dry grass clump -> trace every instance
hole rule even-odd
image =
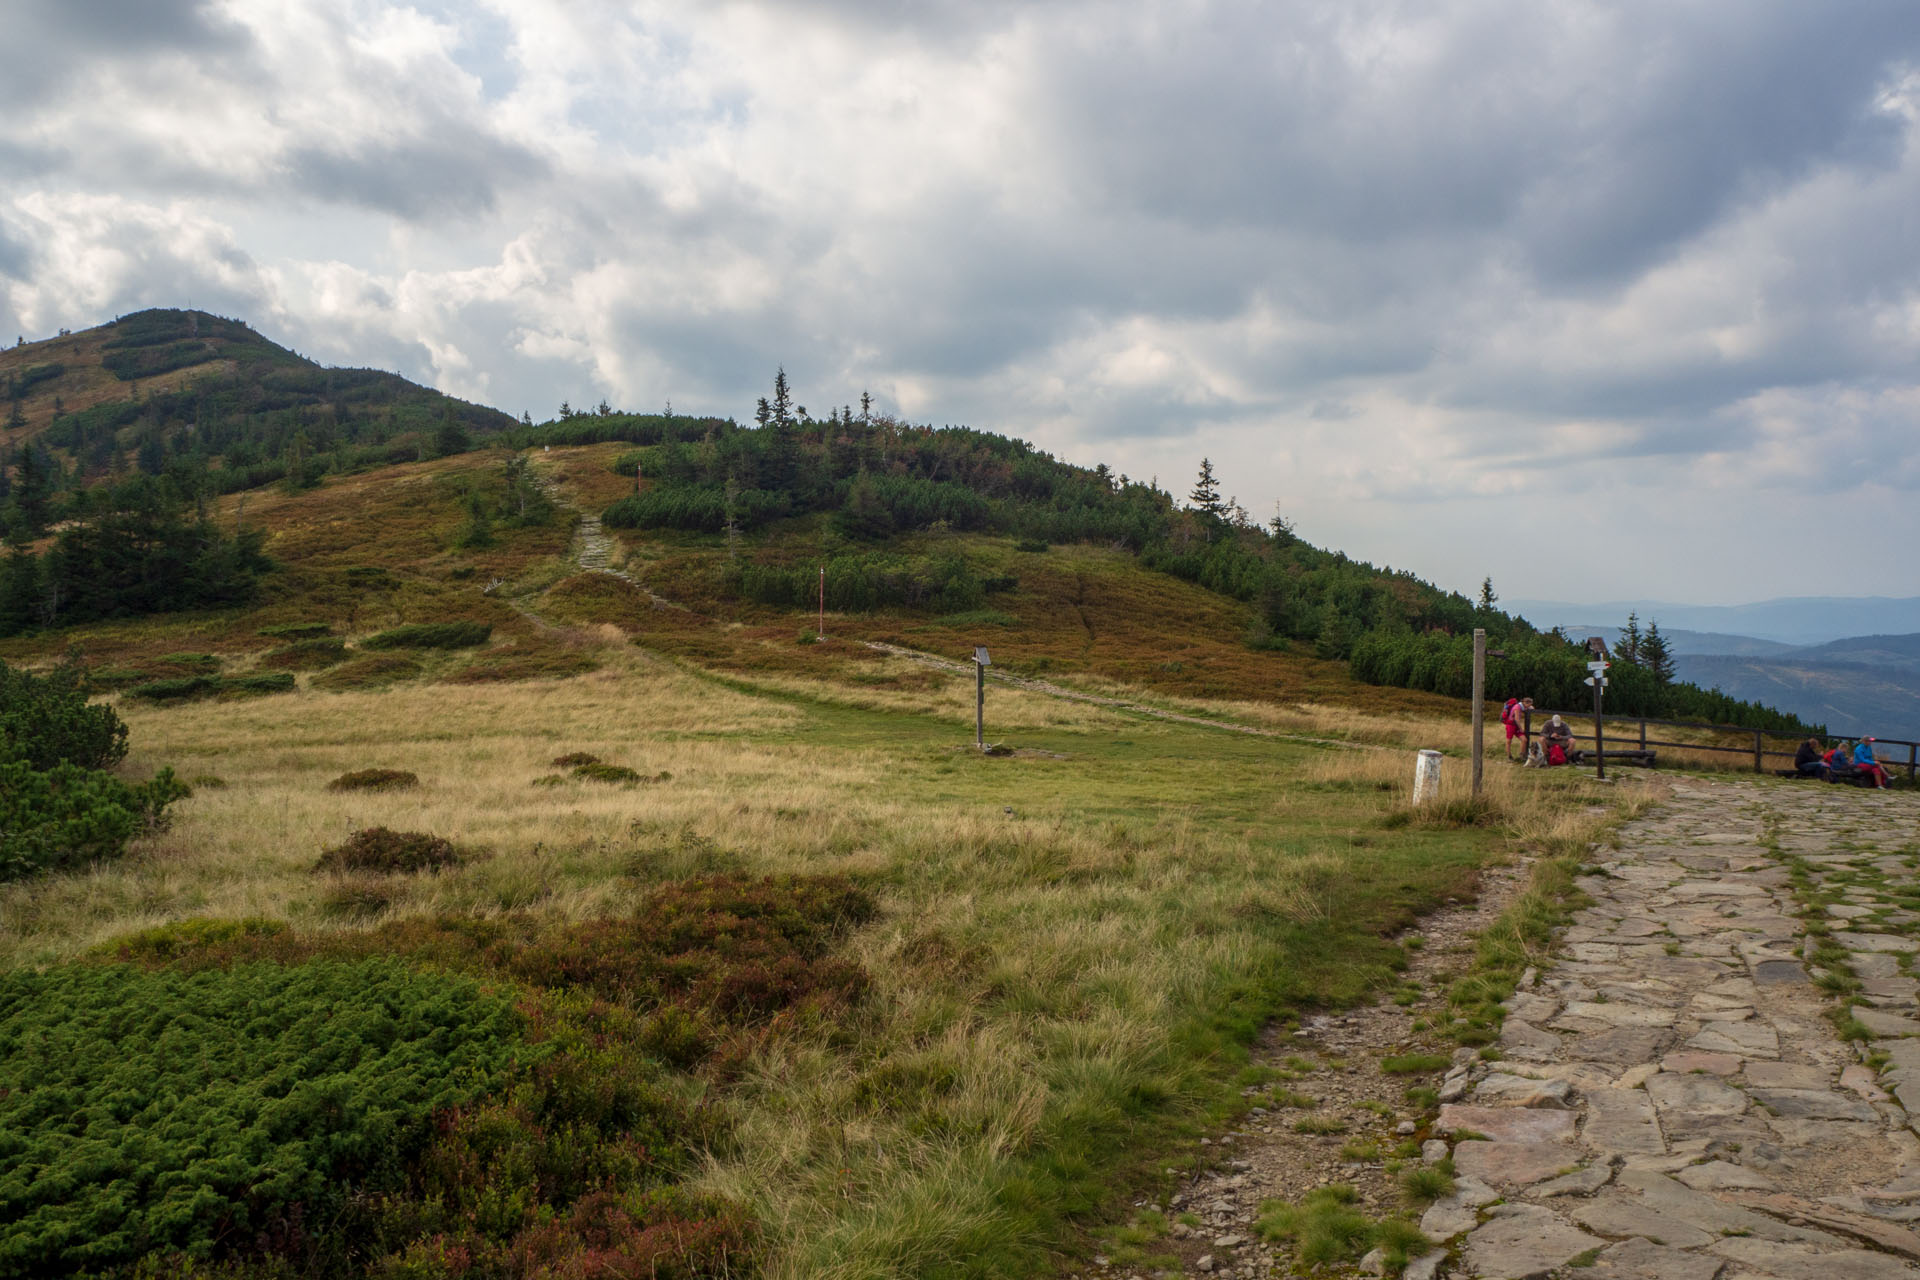
[[[371,768],[344,773],[327,784],[328,791],[389,791],[414,788],[419,785],[418,775],[410,771],[380,768]]]
[[[313,869],[317,872],[369,872],[405,874],[441,870],[458,865],[465,859],[462,853],[450,840],[420,832],[397,832],[381,826],[355,831],[345,843],[325,851]]]

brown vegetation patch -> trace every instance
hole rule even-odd
[[[404,874],[445,869],[459,864],[465,857],[449,840],[426,833],[393,831],[382,826],[355,831],[345,843],[323,853],[314,870],[321,872],[357,871]]]
[[[356,659],[315,677],[312,682],[313,688],[334,691],[346,691],[376,688],[417,677],[422,674],[422,667],[413,659],[398,655],[382,654]]]
[[[260,666],[283,670],[317,670],[337,665],[346,659],[345,643],[337,639],[327,638],[303,639],[268,652],[260,658]]]
[[[418,775],[410,771],[380,768],[374,768],[347,772],[332,780],[326,788],[331,792],[359,790],[383,791],[413,788],[419,785]]]
[[[444,682],[454,684],[484,684],[546,679],[567,679],[598,670],[599,662],[590,652],[558,645],[528,644],[477,660],[444,676]]]

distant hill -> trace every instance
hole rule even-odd
[[[517,425],[511,417],[377,370],[324,367],[271,341],[243,322],[196,311],[157,309],[125,315],[110,324],[0,351],[0,474],[30,447],[89,481],[137,472],[156,476],[171,470],[204,473],[213,492],[231,492],[293,476],[309,484],[321,474],[428,457]]]
[[[1614,629],[1624,624],[1629,612],[1637,614],[1642,626],[1656,619],[1664,632],[1682,630],[1750,637],[1795,646],[1814,645],[1858,635],[1920,633],[1920,597],[1794,597],[1733,606],[1702,606],[1643,600],[1578,604],[1543,600],[1502,600],[1502,605],[1540,628],[1605,618]]]
[[[1675,664],[1678,677],[1744,700],[1755,700],[1789,711],[1810,722],[1824,722],[1832,733],[1852,735],[1871,733],[1884,737],[1920,740],[1920,667],[1895,668],[1794,657],[1772,659],[1698,655],[1677,657]]]

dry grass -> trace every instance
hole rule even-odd
[[[649,885],[711,871],[848,873],[876,894],[883,914],[847,944],[876,986],[853,1024],[775,1041],[719,1099],[734,1121],[734,1141],[709,1155],[697,1183],[745,1203],[776,1244],[767,1273],[784,1278],[910,1276],[965,1265],[973,1274],[1019,1274],[1044,1267],[1065,1218],[1163,1163],[1176,1128],[1236,1100],[1230,1075],[1260,1026],[1316,1005],[1363,999],[1393,981],[1397,935],[1423,908],[1470,891],[1479,868],[1515,846],[1574,840],[1596,820],[1588,807],[1620,789],[1488,766],[1503,828],[1400,823],[1413,746],[1464,746],[1458,705],[1341,683],[1311,659],[1252,653],[1234,640],[1238,606],[1130,568],[1106,552],[1068,549],[1019,563],[1021,635],[993,641],[996,661],[1185,710],[1361,745],[1327,748],[1158,721],[996,685],[988,693],[990,734],[1030,751],[992,760],[971,751],[972,683],[841,641],[927,625],[924,619],[847,619],[831,644],[798,646],[796,616],[663,610],[558,567],[554,532],[505,551],[537,607],[565,602],[568,629],[522,615],[451,572],[472,562],[440,549],[458,492],[402,467],[387,489],[362,476],[311,494],[249,503],[292,560],[297,590],[253,613],[101,629],[91,639],[132,654],[211,650],[242,666],[268,623],[325,620],[347,635],[430,616],[494,622],[495,642],[477,655],[420,655],[422,678],[380,690],[323,693],[309,676],[298,693],[252,702],[159,709],[126,703],[138,773],[169,763],[185,778],[212,777],[130,861],[77,876],[0,887],[0,958],[17,965],[69,958],[129,931],[194,917],[275,917],[312,930],[356,929],[398,916],[528,910],[574,920],[627,909]],[[360,878],[311,875],[319,851],[376,825],[450,839],[471,857],[437,874]],[[465,662],[526,661],[590,659],[598,668],[567,680],[448,684]],[[632,562],[653,586],[700,582],[712,549],[660,540]],[[626,788],[552,777],[554,759],[578,751],[667,781]],[[1164,592],[1182,656],[1139,688],[1122,683],[1159,641],[1149,625]],[[421,786],[384,794],[327,792],[328,779],[367,767],[411,770]],[[541,456],[561,485],[598,486],[590,449]],[[346,591],[363,550],[395,566],[393,588]],[[899,637],[935,651],[965,653],[961,634],[936,628]],[[1065,588],[1080,600],[1064,621],[1046,593]],[[1464,786],[1464,763],[1448,760],[1448,797]],[[342,524],[363,504],[365,542]]]

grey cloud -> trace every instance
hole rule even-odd
[[[301,146],[289,151],[284,164],[298,192],[320,199],[365,207],[415,221],[468,217],[493,211],[503,189],[537,182],[550,175],[546,160],[524,149],[455,122],[445,122],[428,136],[346,150]]]
[[[1885,164],[1898,152],[1898,124],[1870,110],[1884,75],[1920,51],[1920,10],[1893,0],[1870,4],[1837,24],[1831,11],[1795,4],[1641,5],[1605,10],[1620,34],[1594,48],[1578,43],[1577,25],[1595,20],[1592,8],[1522,2],[1453,7],[1446,29],[1409,20],[1406,41],[1435,47],[1411,66],[1389,69],[1346,52],[1346,22],[1403,17],[1382,5],[1276,6],[1223,0],[1171,35],[1159,22],[1128,29],[1122,17],[1096,39],[1061,37],[1049,45],[1041,109],[1063,155],[1092,192],[1178,220],[1308,229],[1350,242],[1502,229],[1518,237],[1534,270],[1550,280],[1619,279],[1658,259],[1728,210],[1824,163]]]
[[[88,76],[102,61],[129,61],[171,53],[223,59],[242,52],[252,43],[244,30],[223,16],[211,0],[9,0],[4,41],[0,41],[0,103],[31,103],[56,95]]]

